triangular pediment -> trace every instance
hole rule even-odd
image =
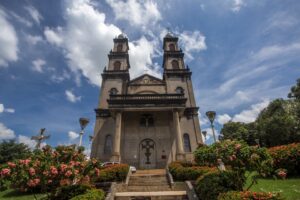
[[[164,81],[151,75],[147,74],[144,74],[134,79],[129,82],[130,85],[149,85],[147,84],[151,85],[160,84],[158,85],[164,84]]]

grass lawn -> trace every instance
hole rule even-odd
[[[300,200],[300,178],[289,178],[285,180],[276,179],[264,179],[260,178],[262,179],[258,179],[258,184],[254,184],[251,188],[250,190],[252,191],[261,192],[276,192],[280,193],[282,197],[283,197],[287,200]],[[246,188],[250,185],[251,181],[249,176],[245,189]]]
[[[17,192],[11,189],[3,191],[0,192],[0,199],[3,200],[33,200],[35,199],[33,194],[26,194]],[[47,196],[44,194],[36,194],[37,199],[42,199],[40,198]]]

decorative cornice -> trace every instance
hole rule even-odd
[[[184,110],[184,115],[189,118],[191,118],[193,116],[197,116],[198,115],[199,107],[189,107]]]
[[[164,72],[164,78],[175,77],[188,77],[190,78],[192,74],[192,72],[188,69],[165,69]]]
[[[128,70],[107,70],[105,69],[101,75],[103,79],[113,79],[120,78],[126,80],[130,80],[130,75]]]
[[[110,111],[108,110],[110,109],[95,109],[96,116],[97,118],[100,117],[105,118],[106,117],[110,117],[111,115]]]

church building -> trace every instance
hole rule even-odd
[[[162,65],[163,69],[163,78],[160,79],[146,73],[131,80],[129,70],[130,68],[128,39],[122,34],[115,38],[113,48],[108,55],[109,61],[102,74],[102,82],[98,107],[96,110],[96,120],[94,132],[94,137],[92,145],[91,157],[100,159],[102,161],[115,161],[128,164],[136,167],[140,169],[159,168],[165,168],[167,164],[175,160],[186,161],[193,161],[193,152],[202,142],[198,113],[198,108],[196,105],[191,77],[192,73],[188,67],[184,65],[184,54],[178,45],[178,38],[169,33],[163,38],[163,48],[164,52]]]

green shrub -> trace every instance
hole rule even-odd
[[[73,197],[71,200],[104,200],[105,198],[105,194],[102,190],[98,189],[92,189],[88,191],[84,194]]]
[[[108,182],[117,181],[121,181],[125,180],[129,170],[129,166],[126,164],[116,164],[118,165],[113,165],[106,167],[105,168],[100,170],[99,176],[96,178],[96,182]]]
[[[174,162],[169,164],[169,170],[172,175],[174,179],[174,180],[179,181],[191,180],[195,180],[200,176],[213,171],[217,171],[217,168],[213,167],[203,166],[196,166],[190,163]]]
[[[68,200],[76,196],[87,193],[88,191],[92,189],[92,187],[88,185],[67,185],[69,186],[64,186],[57,188],[55,192],[50,195],[49,199],[52,200]]]
[[[242,191],[230,191],[232,192],[222,193],[218,196],[218,200],[282,200],[282,199],[278,193],[274,194],[269,192],[270,193],[264,192],[260,192]]]
[[[287,170],[287,174],[290,175],[300,175],[300,143],[293,143],[293,144],[277,146],[275,147],[269,148],[268,151],[272,157],[274,161],[274,169],[276,170],[281,168]]]
[[[218,194],[234,190],[242,190],[245,182],[245,177],[238,176],[236,172],[232,171],[219,171],[217,172],[211,172],[204,175],[198,178],[196,182],[196,191],[200,200],[217,200]]]

